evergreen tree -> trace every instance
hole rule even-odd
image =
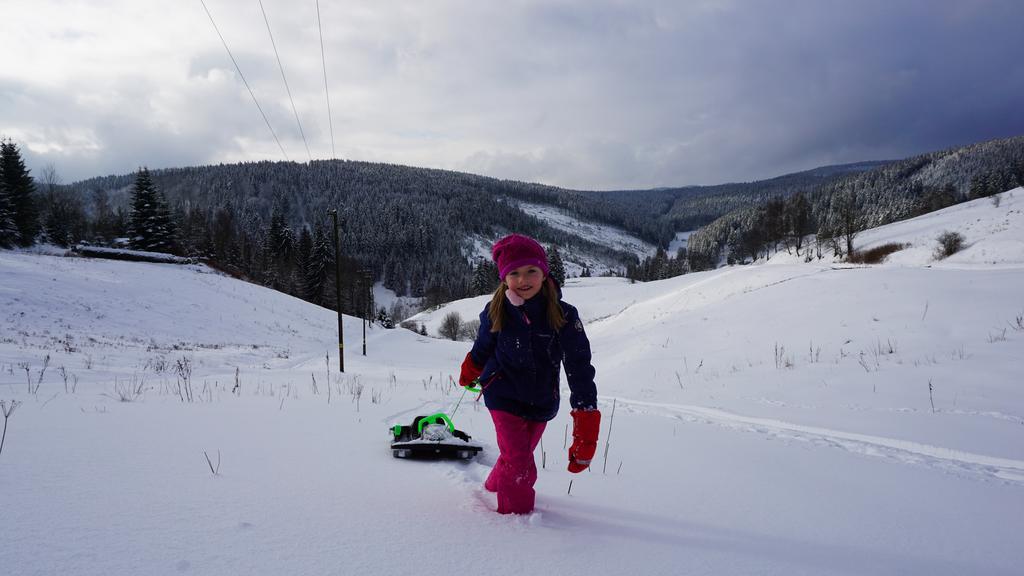
[[[130,244],[133,249],[157,252],[172,252],[176,245],[176,229],[166,202],[153,183],[147,168],[143,167],[138,172],[132,194],[132,209],[129,226]]]
[[[304,280],[304,296],[307,301],[323,306],[327,306],[326,294],[333,263],[333,251],[328,241],[326,232],[322,226],[317,225],[314,232],[311,251],[303,272]]]
[[[489,259],[480,259],[477,265],[474,269],[470,287],[470,295],[476,296],[491,293],[496,289],[500,281],[496,264]]]
[[[380,307],[376,318],[379,324],[387,329],[393,329],[395,326],[395,324],[385,307]]]
[[[566,273],[564,263],[556,245],[552,245],[547,252],[550,271],[550,275],[558,284],[560,286],[564,285]]]
[[[7,191],[7,186],[0,177],[0,248],[7,248],[13,246],[17,241],[19,236],[17,227],[15,226],[12,209]]]
[[[305,299],[306,295],[305,291],[306,273],[312,257],[313,247],[313,238],[308,226],[303,226],[296,246],[295,255],[296,277],[292,292]]]
[[[4,190],[0,195],[6,196],[7,211],[12,222],[18,233],[15,241],[22,246],[28,246],[34,243],[40,229],[34,195],[35,187],[34,181],[24,163],[17,145],[11,140],[0,142],[0,179],[3,183]],[[1,230],[5,225],[0,221],[0,243],[5,233]],[[5,208],[0,204],[0,211]],[[4,214],[0,213],[1,221]]]
[[[292,284],[291,279],[294,240],[294,236],[286,221],[287,213],[287,205],[280,196],[275,202],[271,217],[270,227],[264,239],[263,252],[265,279],[267,285],[277,290],[284,290]]]
[[[49,241],[59,246],[68,247],[82,238],[85,233],[85,216],[80,204],[77,199],[69,194],[59,191],[47,193],[44,202],[44,231]]]

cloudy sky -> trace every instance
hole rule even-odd
[[[900,157],[986,139],[1024,134],[1024,3],[1020,0],[462,0],[319,0],[332,116],[328,115],[315,0],[262,0],[298,113],[297,124],[258,0],[204,0],[282,145],[278,145],[231,61],[200,0],[3,0],[0,4],[0,134],[19,143],[34,174],[50,163],[65,182],[137,169],[268,159],[302,161],[332,157],[443,168],[582,189],[645,188],[759,179],[827,164]]]

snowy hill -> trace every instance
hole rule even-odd
[[[537,218],[552,227],[577,237],[636,256],[639,261],[655,254],[657,247],[623,230],[600,223],[583,221],[563,210],[551,206],[521,202],[517,206],[526,213]],[[618,261],[582,252],[567,252],[563,255],[567,277],[580,276],[585,266],[594,275],[601,275],[611,271],[621,271],[622,267]]]
[[[387,451],[387,425],[457,405],[461,397],[451,380],[470,345],[398,330],[368,329],[366,357],[362,357],[360,320],[345,318],[346,373],[338,375],[334,313],[198,267],[86,260],[0,250],[0,400],[21,402],[10,417],[0,462],[5,574],[334,573],[404,574],[427,569],[456,573],[535,574],[1017,574],[1024,558],[1018,536],[1024,527],[1024,388],[1024,189],[1003,193],[1000,204],[981,200],[860,234],[859,248],[894,242],[910,245],[874,267],[788,257],[644,284],[605,278],[571,280],[564,296],[582,312],[593,347],[604,421],[595,469],[573,477],[565,471],[566,406],[545,432],[536,513],[528,517],[498,517],[493,498],[479,487],[497,453],[487,410],[467,396],[459,405],[454,422],[484,444],[485,452],[472,464],[400,462]],[[488,298],[457,301],[419,318],[432,333],[450,310],[474,319]],[[943,261],[932,260],[936,236],[947,229],[964,235],[967,249]]]

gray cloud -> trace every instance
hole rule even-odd
[[[500,177],[592,189],[671,186],[757,179],[831,163],[899,157],[969,142],[1024,133],[1024,113],[1018,101],[1024,90],[1023,4],[1014,0],[862,1],[600,1],[420,2],[411,0],[369,7],[357,2],[321,3],[338,157],[465,170]],[[18,4],[4,16],[14,29],[34,29],[37,33],[11,39],[14,47],[46,37],[45,47],[0,74],[0,131],[20,141],[32,166],[53,163],[66,180],[134,169],[282,157],[200,6],[153,14],[126,0],[110,0],[67,11],[65,23],[46,1]],[[328,157],[331,149],[314,7],[264,1],[313,157]],[[207,1],[291,160],[307,158],[257,6],[226,0]],[[113,34],[145,23],[152,25],[141,32]]]

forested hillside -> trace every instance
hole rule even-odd
[[[569,253],[583,250],[619,263],[622,270],[635,263],[635,257],[554,228],[516,208],[517,200],[556,206],[581,219],[616,226],[654,244],[666,247],[676,232],[705,224],[733,209],[774,192],[788,192],[817,184],[851,168],[812,171],[757,183],[635,191],[585,192],[433,169],[337,160],[300,164],[288,162],[265,162],[154,170],[149,173],[153,184],[164,195],[177,224],[179,253],[208,258],[255,281],[302,296],[302,246],[327,240],[327,210],[338,207],[341,221],[341,252],[353,267],[364,269],[400,295],[458,298],[468,293],[472,271],[472,237],[490,239],[512,230],[534,236]],[[81,200],[96,223],[84,239],[104,244],[126,233],[127,210],[136,174],[95,178],[69,185],[66,190]]]
[[[852,239],[859,231],[937,210],[963,201],[992,195],[1024,184],[1024,137],[1014,137],[926,154],[887,164],[869,171],[852,174],[819,185],[795,195],[787,195],[780,191],[764,202],[756,203],[728,213],[689,237],[688,263],[691,270],[711,269],[724,259],[739,262],[769,254],[783,246],[801,252],[803,237],[816,234],[815,255],[826,249],[838,255],[848,255],[852,250]]]
[[[1024,136],[936,152],[896,162],[869,162],[821,168],[757,182],[644,190],[586,192],[441,170],[354,161],[264,162],[154,170],[148,173],[145,188],[168,213],[151,215],[169,228],[161,249],[202,258],[234,274],[326,306],[335,306],[332,267],[334,255],[329,209],[339,209],[341,259],[343,271],[342,307],[353,313],[365,313],[358,297],[374,279],[401,295],[424,297],[430,305],[482,291],[487,282],[473,281],[480,246],[511,230],[532,235],[570,255],[584,251],[617,263],[632,279],[649,280],[712,267],[723,261],[741,262],[786,246],[802,250],[805,236],[817,233],[819,254],[824,245],[840,254],[858,230],[934,210],[965,199],[1011,188],[1024,180]],[[128,236],[140,249],[138,195],[140,173],[94,178],[66,186],[44,183],[39,211],[46,239],[65,246],[82,240],[103,246]],[[701,228],[689,238],[689,253],[667,254],[661,250],[646,261],[553,226],[519,209],[519,201],[558,207],[578,219],[616,226],[664,249],[678,232]]]

